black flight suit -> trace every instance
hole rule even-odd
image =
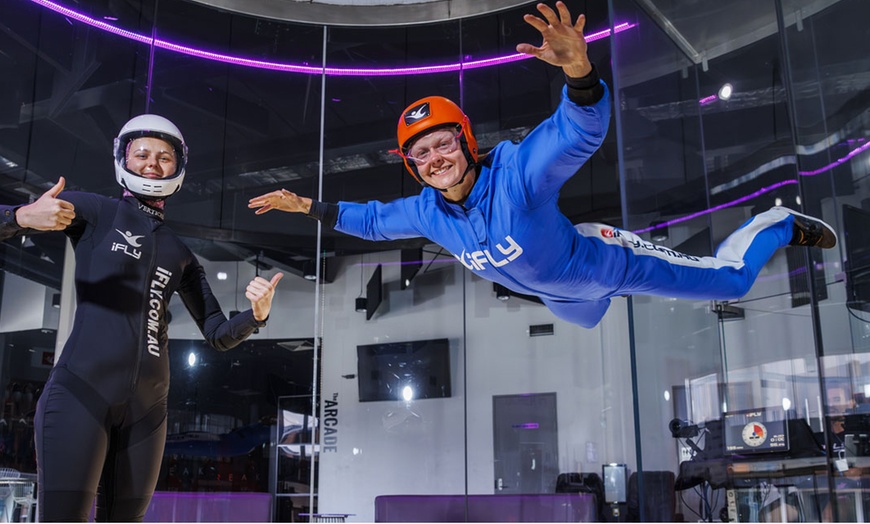
[[[158,479],[165,440],[169,378],[167,307],[172,294],[177,292],[207,341],[218,350],[229,350],[261,326],[250,309],[227,320],[209,287],[204,270],[190,250],[163,221],[163,212],[129,196],[119,200],[95,194],[69,191],[58,196],[75,206],[76,219],[64,231],[75,247],[77,307],[73,328],[38,402],[35,423],[38,478],[38,509],[40,521],[86,521],[99,488],[97,521],[142,521]],[[12,206],[0,206],[0,239],[37,232],[18,227]]]

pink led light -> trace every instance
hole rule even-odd
[[[729,202],[711,208],[645,228],[633,231],[635,234],[639,234],[696,218],[713,212],[722,209],[734,206],[752,199],[786,185],[797,184],[798,180],[785,180],[758,190],[750,194]],[[850,152],[843,157],[821,168],[811,171],[798,171],[799,176],[815,176],[828,171],[844,163],[859,154],[870,149],[870,141],[850,151]]]
[[[99,29],[134,41],[170,51],[208,60],[255,68],[295,73],[337,76],[397,76],[415,74],[430,74],[450,72],[494,66],[531,58],[531,56],[519,53],[500,57],[439,65],[398,68],[354,68],[318,67],[252,59],[211,52],[124,30],[102,21],[91,18],[83,14],[48,0],[30,0],[34,3],[72,19]],[[606,29],[586,36],[587,43],[611,36],[611,29]],[[613,32],[618,33],[633,27],[637,24],[622,23],[615,26]]]
[[[633,231],[637,235],[642,233],[676,224],[696,218],[719,210],[731,207],[755,198],[786,185],[797,184],[798,180],[785,180],[758,190],[752,193],[731,201],[700,211],[645,228]]]
[[[718,95],[714,94],[707,97],[705,97],[699,100],[699,104],[702,105],[706,105],[712,103],[717,100],[718,100]]]
[[[870,142],[868,142],[863,145],[852,150],[845,156],[835,161],[834,162],[816,170],[810,171],[802,171],[798,173],[803,176],[814,176],[838,166],[849,160],[853,157],[869,149],[870,149]]]

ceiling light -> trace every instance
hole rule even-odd
[[[718,92],[718,97],[722,100],[726,100],[726,101],[730,99],[733,93],[733,87],[730,83],[726,83],[722,85]]]

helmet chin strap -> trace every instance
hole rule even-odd
[[[436,188],[443,193],[445,193],[454,187],[461,185],[464,181],[469,173],[470,172],[478,167],[479,163],[472,162],[468,164],[468,165],[465,171],[459,181],[453,185],[447,188]]]
[[[126,182],[124,182],[122,187],[124,196],[128,194],[132,196],[141,202],[152,205],[158,207],[162,209],[165,203],[165,201],[170,195],[163,197],[151,197],[139,194],[133,191],[127,186]]]

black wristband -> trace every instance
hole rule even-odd
[[[592,69],[589,74],[581,78],[576,78],[565,75],[568,98],[577,105],[585,106],[594,105],[603,98],[605,92],[604,85],[601,83],[599,74],[594,64],[592,64]]]
[[[337,204],[328,203],[322,202],[312,199],[310,208],[306,216],[319,220],[326,225],[332,228],[334,228],[337,221],[337,217],[339,208]]]

